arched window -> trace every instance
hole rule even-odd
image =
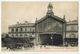
[[[18,32],[18,28],[16,28],[16,32]]]
[[[22,34],[19,35],[22,36]]]
[[[14,32],[14,31],[13,27],[11,31]]]
[[[27,28],[25,28],[25,32],[27,32]]]
[[[21,33],[23,30],[21,27],[20,29]]]

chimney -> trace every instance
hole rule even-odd
[[[25,21],[25,24],[28,24],[28,21]]]
[[[18,21],[17,24],[20,24]]]

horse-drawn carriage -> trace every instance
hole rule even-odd
[[[27,48],[27,47],[31,47],[35,44],[31,43],[31,40],[28,38],[14,38],[8,37],[4,39],[3,42],[5,43],[5,47],[7,47],[7,49],[11,49],[12,50],[17,49],[21,49],[22,47]]]

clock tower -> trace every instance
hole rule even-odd
[[[54,15],[53,11],[53,7],[51,3],[48,4],[48,8],[47,15],[50,15],[48,16],[53,15]]]

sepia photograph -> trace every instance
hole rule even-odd
[[[27,52],[42,52],[40,51],[49,52],[53,52],[57,51],[61,52],[59,51],[66,52],[64,51],[69,52],[74,52],[78,51],[79,46],[78,45],[78,36],[79,38],[78,31],[78,2],[74,1],[76,2],[69,1],[71,2],[65,2],[67,1],[62,2],[62,1],[60,2],[54,1],[52,2],[2,2],[1,19],[1,51],[4,52],[24,52],[22,51]]]

